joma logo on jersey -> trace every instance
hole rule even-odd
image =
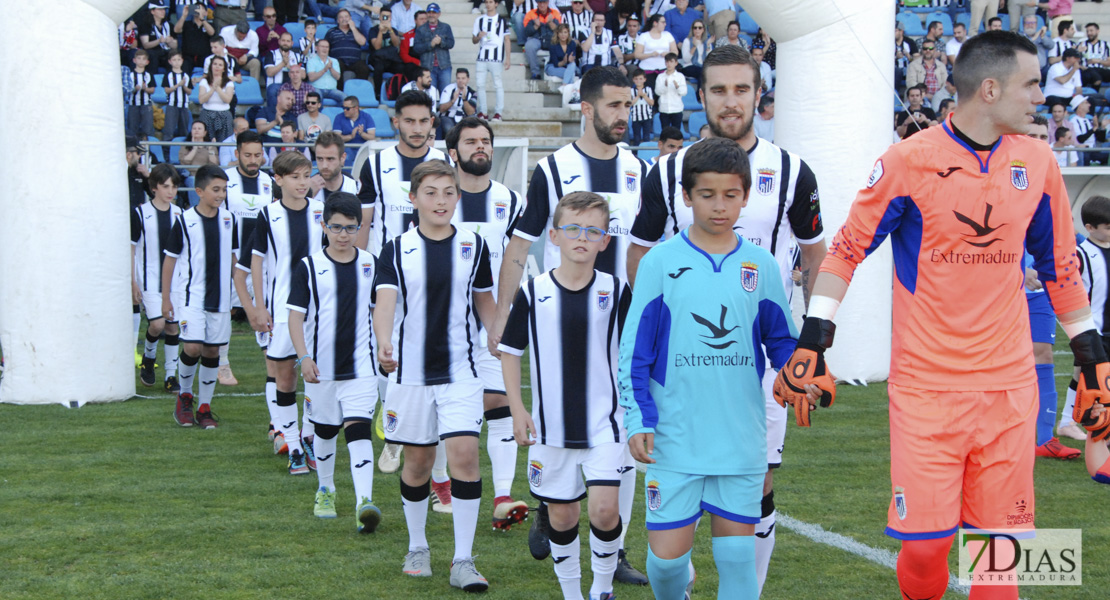
[[[646,494],[649,510],[654,511],[658,510],[661,506],[661,494],[658,481],[652,480],[646,485]]]
[[[599,291],[597,294],[597,303],[599,310],[603,311],[607,311],[610,306],[611,291]]]
[[[1028,188],[1029,184],[1027,169],[1025,162],[1015,160],[1011,162],[1010,168],[1011,172],[1011,182],[1016,189],[1024,191]]]
[[[372,263],[364,263],[360,266],[362,267],[362,272],[364,277],[370,277],[372,273]]]
[[[394,433],[396,430],[398,422],[398,418],[396,412],[392,410],[386,410],[384,418],[384,425],[387,433]]]
[[[741,270],[741,281],[743,289],[749,292],[754,292],[757,286],[759,277],[757,264],[749,262],[743,262]]]
[[[774,191],[775,183],[775,177],[776,171],[772,169],[763,168],[765,169],[759,169],[757,173],[757,190],[762,195],[769,195]]]
[[[460,252],[462,260],[470,260],[473,254],[473,242],[460,242]]]
[[[495,202],[495,218],[500,221],[504,221],[507,216],[507,204],[503,202]]]
[[[539,461],[534,460],[529,462],[528,476],[530,484],[534,487],[540,487],[542,480],[543,464]]]
[[[626,171],[625,174],[626,189],[630,192],[635,192],[637,187],[637,172],[633,171]]]

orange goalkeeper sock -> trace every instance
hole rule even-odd
[[[914,540],[904,540],[897,561],[897,575],[900,589],[904,600],[940,600],[947,588],[949,577],[947,559],[954,535],[938,539]]]

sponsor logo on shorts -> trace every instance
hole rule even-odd
[[[741,270],[741,281],[743,289],[748,292],[755,292],[758,282],[758,266],[756,263],[748,262],[743,262]]]
[[[387,433],[394,433],[396,430],[398,422],[398,417],[395,411],[391,410],[387,410],[384,419],[385,429]]]
[[[533,460],[529,462],[528,476],[529,482],[532,487],[539,487],[542,482],[543,465],[541,461]]]
[[[1007,526],[1013,526],[1026,524],[1030,524],[1034,522],[1034,511],[1028,508],[1026,501],[1023,499],[1016,501],[1011,513],[1007,514],[1006,521]]]
[[[661,494],[658,481],[654,480],[647,483],[646,494],[649,510],[654,511],[658,510],[661,505]]]
[[[905,489],[901,486],[895,486],[894,501],[895,509],[900,520],[904,520],[907,515],[907,508],[905,496]]]

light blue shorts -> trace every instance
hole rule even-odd
[[[759,523],[765,473],[745,475],[692,475],[659,469],[649,464],[645,477],[646,525],[648,530],[667,530],[680,528],[695,522],[705,511],[739,523]]]

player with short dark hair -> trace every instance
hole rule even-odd
[[[360,188],[359,182],[343,173],[343,167],[346,161],[346,147],[341,135],[335,131],[327,131],[319,134],[315,141],[314,150],[318,172],[311,180],[314,200],[325,202],[333,193],[342,192],[352,194],[357,194]]]
[[[961,49],[954,70],[960,103],[946,122],[891,147],[877,161],[821,267],[796,350],[774,384],[776,399],[793,405],[798,425],[808,425],[815,406],[832,406],[836,386],[823,358],[836,333],[832,320],[858,265],[890,235],[894,254],[893,348],[889,381],[892,497],[888,511],[887,534],[902,542],[896,571],[902,595],[914,598],[941,598],[949,584],[948,554],[955,533],[960,526],[989,531],[1033,527],[1036,513],[1033,480],[1036,396],[1031,335],[1021,280],[1022,252],[1027,249],[1082,371],[1075,410],[1086,416],[1095,403],[1110,403],[1104,384],[1110,369],[1079,275],[1072,218],[1065,184],[1049,147],[1025,136],[1038,105],[1044,102],[1036,49],[1023,35],[992,30],[970,38]],[[1018,598],[1017,585],[973,585],[971,595],[978,598]],[[991,552],[1004,562],[1013,547],[992,542]],[[1107,417],[1083,421],[1089,429],[1107,426]]]

